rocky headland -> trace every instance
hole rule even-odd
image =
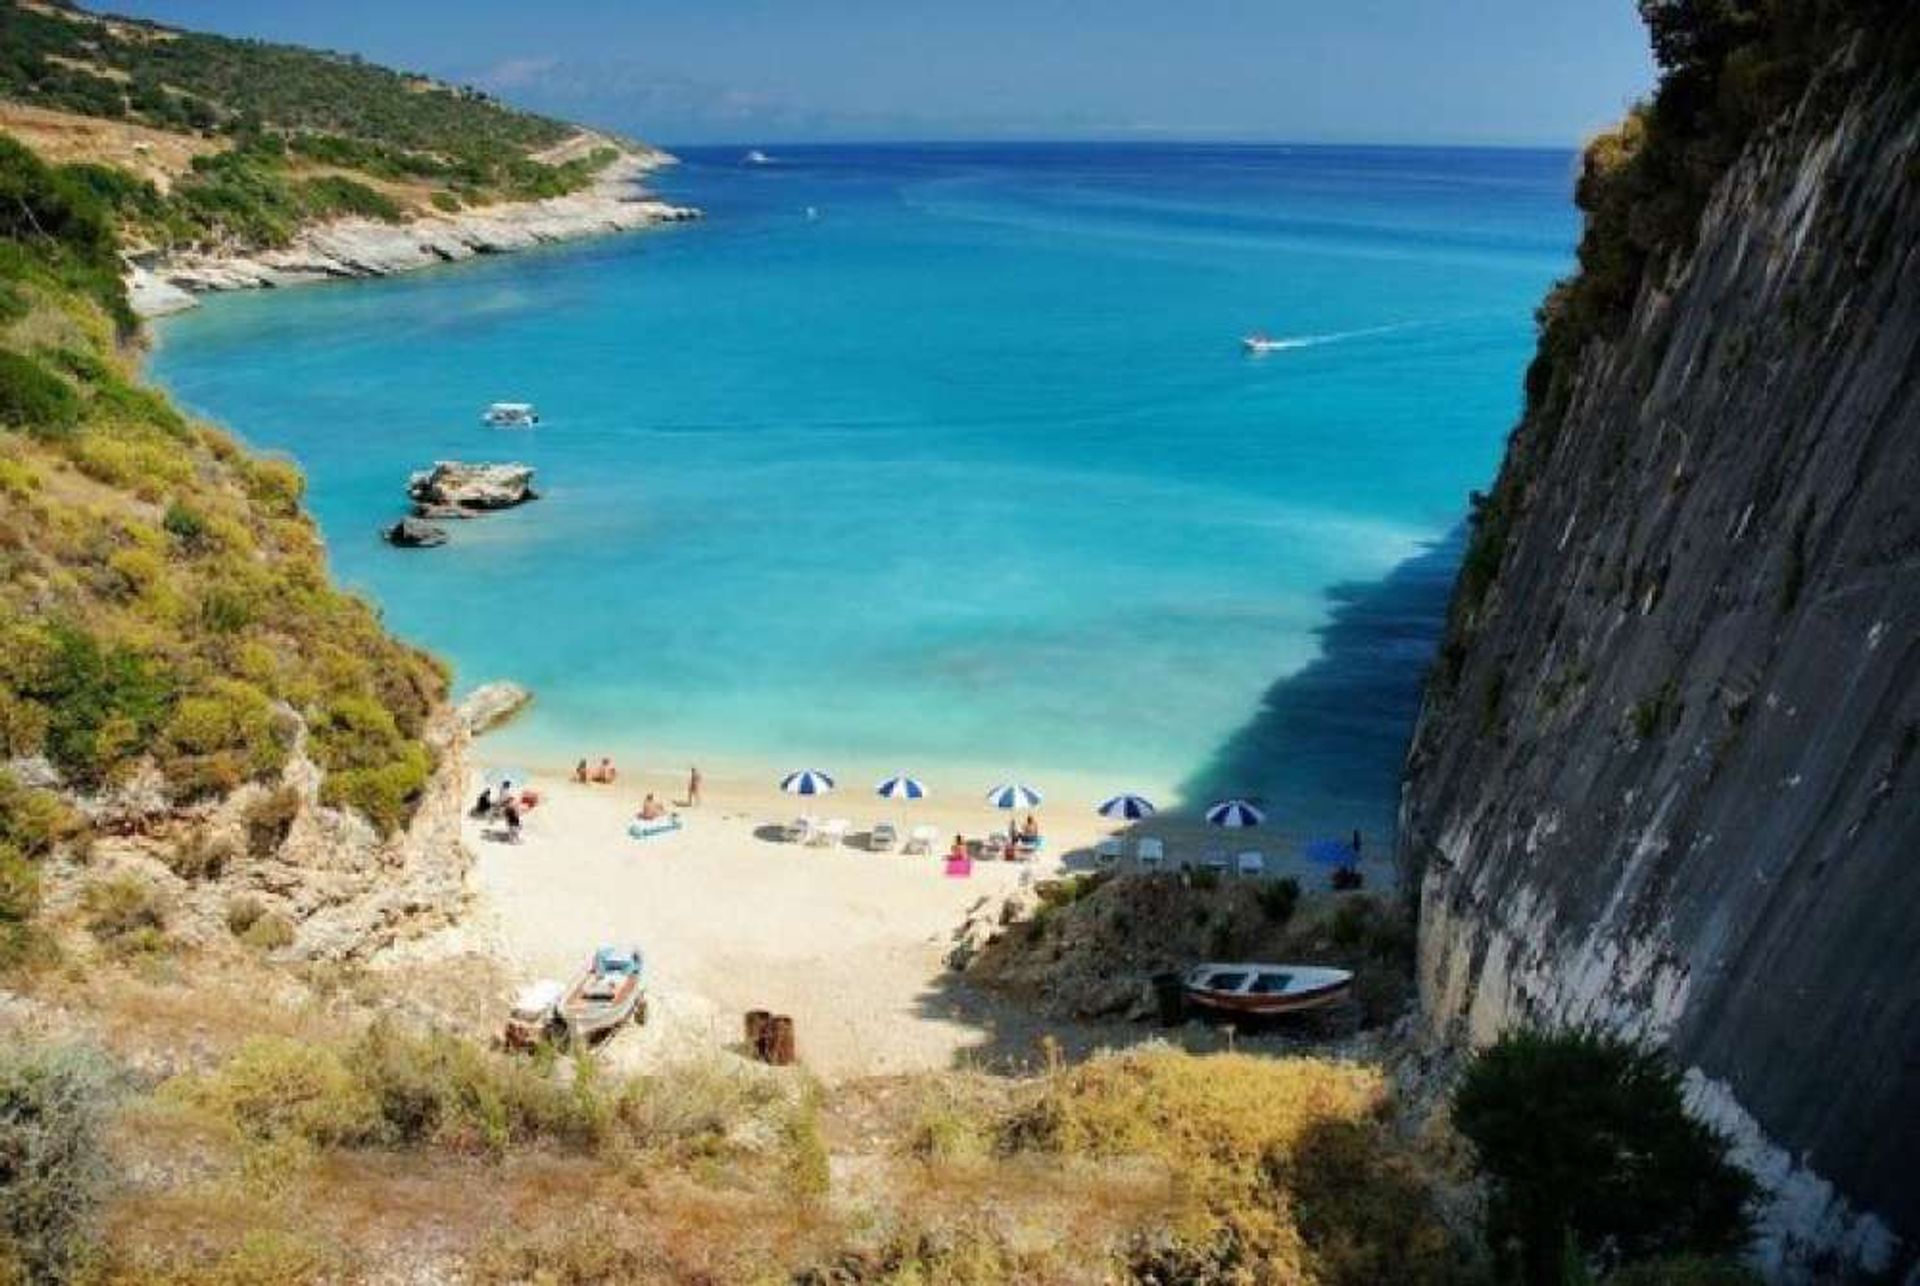
[[[127,284],[133,307],[141,316],[159,316],[195,307],[197,295],[217,291],[286,287],[322,281],[389,276],[484,255],[701,218],[700,210],[652,199],[638,184],[644,176],[675,162],[668,153],[646,149],[626,152],[583,191],[537,201],[500,203],[391,223],[365,218],[340,219],[301,230],[285,247],[270,249],[239,248],[225,253],[147,251],[130,256]]]

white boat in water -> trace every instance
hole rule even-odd
[[[1277,351],[1296,346],[1292,341],[1272,338],[1260,333],[1244,336],[1242,342],[1245,351],[1254,354],[1261,354]]]
[[[1328,967],[1262,963],[1206,963],[1190,969],[1183,982],[1187,1003],[1219,1014],[1262,1017],[1324,1009],[1343,1004],[1350,995],[1353,974],[1346,970]]]
[[[530,427],[539,424],[539,416],[536,409],[531,403],[517,402],[496,402],[489,405],[483,413],[483,422],[493,427]]]
[[[750,149],[743,158],[744,163],[754,165],[764,165],[772,163],[772,158],[759,149]]]

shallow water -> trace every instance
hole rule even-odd
[[[163,324],[153,371],[189,405],[302,462],[339,574],[380,602],[394,627],[454,661],[462,685],[511,676],[537,690],[538,705],[493,751],[549,763],[602,752],[641,765],[759,773],[806,764],[863,775],[906,766],[940,789],[974,792],[1009,776],[1067,792],[1256,793],[1281,805],[1289,830],[1389,833],[1400,753],[1443,603],[1465,496],[1489,478],[1516,410],[1535,304],[1569,260],[1571,155],[1551,152],[1205,147],[795,148],[756,168],[731,152],[696,152],[655,186],[709,211],[707,222],[366,283],[229,297]],[[454,527],[449,548],[394,552],[374,532],[401,513],[407,472],[442,457],[522,459],[538,467],[545,499],[525,509]],[[533,432],[481,428],[480,407],[507,398],[536,401],[546,418]],[[1257,359],[1242,355],[1237,338],[1256,328],[1300,343]]]

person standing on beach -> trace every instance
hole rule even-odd
[[[701,796],[702,777],[697,765],[690,767],[690,773],[687,794],[689,807],[699,806]]]

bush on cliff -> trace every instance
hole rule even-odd
[[[101,1056],[80,1048],[41,1048],[10,1044],[0,1049],[0,1281],[66,1281],[82,1253],[84,1235],[103,1196],[107,1178],[107,1163],[102,1131],[113,1077]]]
[[[1454,1125],[1471,1141],[1493,1185],[1489,1237],[1513,1279],[1534,1286],[1558,1286],[1570,1268],[1589,1260],[1609,1269],[1654,1256],[1684,1253],[1715,1255],[1738,1250],[1748,1241],[1755,1182],[1729,1159],[1729,1142],[1684,1111],[1678,1072],[1665,1054],[1594,1030],[1554,1032],[1521,1031],[1509,1034],[1480,1054],[1469,1067],[1452,1101]]]

